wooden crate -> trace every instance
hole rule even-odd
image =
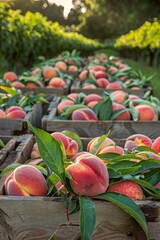
[[[34,142],[34,138],[32,134],[25,134],[27,135],[13,136],[6,136],[0,135],[0,139],[4,142],[5,146],[5,147],[0,149],[0,171],[1,171],[6,167],[11,164],[16,162],[17,163],[23,163],[30,158],[31,151],[33,147]]]
[[[41,102],[37,102],[39,103],[34,104],[31,112],[27,113],[24,119],[6,118],[0,118],[0,134],[3,135],[17,135],[21,134],[30,133],[30,131],[28,128],[27,121],[29,121],[36,127],[40,127],[41,125],[41,120],[43,116],[43,105]]]
[[[115,91],[113,90],[106,89],[104,88],[88,89],[83,89],[81,86],[81,84],[79,80],[75,80],[71,86],[70,91],[72,93],[78,93],[82,92],[88,95],[89,94],[93,93],[101,95],[105,92],[109,92],[108,93]],[[150,91],[150,94],[152,94],[152,90],[153,91],[151,87],[148,87],[148,88],[133,90],[135,89],[126,89],[124,88],[120,90],[122,90],[128,93],[128,94],[132,94],[136,95],[140,97],[143,97],[146,92]]]
[[[24,197],[4,196],[0,196],[0,239],[7,240],[7,239],[18,240],[24,239],[25,240],[33,240],[39,239],[43,240],[47,239],[51,236],[58,226],[66,223],[65,208],[60,198],[42,197]],[[102,201],[95,201],[96,213],[96,224],[92,240],[132,240],[134,239],[139,240],[147,240],[142,230],[134,219],[118,207],[108,202]],[[160,202],[150,201],[136,201],[136,205],[140,206],[146,217],[148,224],[150,239],[159,240],[160,238]],[[59,240],[76,240],[80,239],[80,233],[79,226],[63,226],[56,234],[54,239]],[[77,213],[70,216],[70,219],[73,224],[79,225],[79,214]]]
[[[57,106],[60,100],[59,96],[52,101],[49,107],[48,115],[44,115],[42,119],[41,126],[41,128],[48,132],[50,132],[68,130],[72,131],[76,133],[81,137],[93,137],[100,136],[110,131],[110,135],[109,135],[111,138],[124,139],[133,134],[140,133],[140,134],[144,134],[153,139],[154,139],[160,136],[160,121],[155,122],[149,121],[110,121],[85,121],[79,120],[75,121],[71,120],[53,120],[54,118],[57,114]]]

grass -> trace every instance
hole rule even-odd
[[[151,84],[153,88],[153,92],[154,96],[155,96],[160,99],[160,90],[159,92],[160,86],[160,68],[156,67],[150,67],[145,64],[145,63],[138,61],[136,61],[129,59],[124,58],[123,61],[134,69],[136,70],[140,70],[146,77],[148,77],[152,75],[153,77],[151,81]],[[119,52],[114,49],[102,49],[97,52],[99,52],[107,54],[108,56],[112,55],[115,56],[119,56]]]

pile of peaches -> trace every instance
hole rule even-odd
[[[104,95],[92,94],[87,95],[83,93],[69,93],[66,97],[62,97],[60,101],[57,106],[57,116],[64,116],[68,119],[75,120],[84,120],[88,121],[95,120],[93,121],[100,120],[123,120],[146,121],[158,121],[159,117],[159,106],[160,108],[159,100],[152,96],[149,96],[145,98],[141,98],[136,95],[126,93],[122,90],[117,90],[110,93],[104,93]]]
[[[80,138],[71,132],[71,136],[68,131],[50,133],[51,136],[60,143],[60,146],[64,153],[64,164],[67,174],[73,192],[73,196],[81,195],[93,197],[104,192],[114,192],[126,195],[133,200],[140,200],[150,198],[152,197],[145,190],[137,181],[137,179],[149,181],[158,192],[160,189],[160,180],[150,181],[153,169],[154,169],[155,173],[159,166],[160,156],[160,137],[154,140],[151,139],[145,135],[139,134],[135,134],[128,137],[124,142],[124,147],[117,145],[115,141],[109,138],[108,134],[88,140],[88,141],[85,151],[82,147]],[[9,195],[26,196],[45,196],[49,194],[49,189],[48,185],[50,181],[50,172],[47,167],[46,175],[38,169],[38,165],[42,164],[41,169],[45,166],[41,157],[37,143],[35,143],[32,150],[30,161],[26,164],[21,165],[17,167],[12,171],[3,176],[5,179],[4,183],[3,194]],[[61,191],[67,192],[66,187],[58,177],[54,179],[52,195],[60,195]]]

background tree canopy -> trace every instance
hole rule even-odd
[[[21,9],[23,14],[28,10],[34,12],[39,12],[46,16],[49,20],[58,22],[65,27],[67,31],[75,30],[89,38],[95,38],[103,41],[107,39],[113,39],[121,35],[127,33],[131,29],[136,29],[146,21],[150,21],[152,22],[154,18],[160,19],[160,0],[145,0],[141,1],[137,0],[83,0],[72,0],[74,6],[71,10],[69,14],[67,19],[64,18],[63,13],[64,9],[63,6],[59,6],[50,3],[46,0],[27,0],[29,1],[14,0],[15,6],[14,4],[13,9]]]

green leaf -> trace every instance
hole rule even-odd
[[[110,133],[110,132],[107,133],[99,137],[97,143],[94,147],[92,151],[92,154],[96,155],[98,151],[102,144],[108,136]]]
[[[80,210],[79,199],[75,199],[74,204],[75,202],[75,204],[72,210],[70,210],[69,214],[71,215],[79,211]]]
[[[3,147],[1,148],[5,147],[5,145],[1,139],[0,140],[0,147]]]
[[[18,167],[22,165],[19,163],[14,163],[10,165],[3,169],[0,175],[0,177],[1,177],[7,173],[12,171],[16,169]]]
[[[63,134],[69,137],[77,142],[78,146],[78,151],[82,151],[83,150],[83,146],[82,142],[80,138],[77,134],[73,132],[68,130],[65,130],[61,132],[63,133]]]
[[[159,182],[160,178],[160,167],[159,167],[152,169],[148,172],[143,173],[143,176],[142,174],[141,179],[145,180],[146,181],[153,185],[154,185]]]
[[[12,87],[11,89],[11,87],[1,86],[0,85],[0,89],[1,89],[8,93],[9,94],[11,94],[13,96],[17,95],[21,93],[21,91],[16,89]]]
[[[60,146],[60,143],[51,136],[52,135],[48,133],[41,129],[40,129],[33,127],[31,123],[27,121],[29,129],[35,134],[37,145],[38,143],[38,148],[41,156],[46,165],[56,174],[57,174],[64,183],[66,182],[65,171],[63,159],[63,155],[62,150]]]
[[[149,240],[149,235],[148,231],[147,224],[145,217],[142,211],[135,203],[135,202],[128,197],[124,195],[116,193],[103,193],[105,194],[98,195],[94,197],[94,198],[108,201],[120,207],[124,211],[136,220],[139,224],[143,230],[146,235],[147,240]]]
[[[139,117],[139,113],[138,112],[133,105],[133,104],[130,100],[129,105],[130,111],[132,115],[132,117],[134,121],[138,121]]]
[[[92,237],[96,220],[96,215],[94,202],[88,197],[86,196],[79,196],[80,210],[80,222],[81,236],[82,240],[90,240]]]
[[[110,98],[108,97],[107,97],[102,101],[101,101],[98,103],[97,103],[93,109],[95,112],[99,120],[109,120],[111,116],[112,110],[112,102]]]
[[[61,116],[71,116],[74,111],[78,109],[85,108],[87,108],[87,106],[82,104],[79,104],[75,105],[67,107],[66,108],[65,112],[62,113]]]

